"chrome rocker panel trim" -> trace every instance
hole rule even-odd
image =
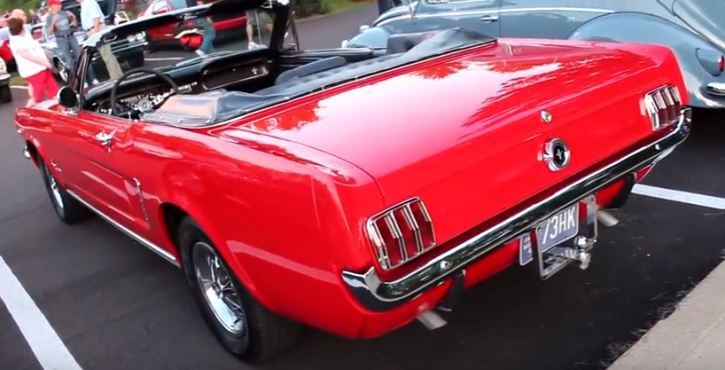
[[[175,256],[126,227],[117,222],[110,217],[87,202],[74,192],[70,190],[66,190],[66,192],[90,210],[123,233],[132,239],[161,257],[172,264],[177,267],[181,266]]]
[[[684,108],[679,123],[662,130],[671,130],[668,134],[630,153],[623,156],[604,167],[578,179],[553,194],[513,215],[424,264],[423,266],[394,281],[382,281],[373,266],[365,273],[343,271],[342,278],[345,284],[357,301],[365,308],[374,312],[390,310],[409,301],[430,288],[443,283],[445,279],[450,277],[481,259],[496,249],[514,240],[523,233],[534,228],[539,222],[595,192],[627,176],[631,173],[646,166],[657,162],[668,155],[689,136],[691,120],[691,108]]]

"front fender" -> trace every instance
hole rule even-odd
[[[569,39],[576,40],[594,40],[649,44],[665,46],[671,49],[675,55],[682,71],[691,106],[701,108],[725,108],[725,97],[713,96],[707,92],[707,84],[712,83],[725,83],[725,75],[715,76],[706,70],[698,56],[698,48],[700,55],[719,55],[723,53],[698,35],[680,26],[659,17],[642,13],[626,12],[608,14],[595,18],[584,24],[571,34]]]

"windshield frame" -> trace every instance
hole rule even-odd
[[[114,83],[104,83],[84,89],[84,82],[91,64],[99,53],[98,48],[104,44],[142,32],[146,32],[150,29],[167,25],[177,24],[189,18],[202,17],[207,17],[231,11],[250,10],[264,7],[274,14],[274,25],[267,50],[271,57],[276,57],[284,48],[285,34],[290,23],[294,23],[291,17],[293,13],[288,0],[218,0],[213,3],[168,12],[138,19],[112,27],[108,27],[89,37],[81,46],[82,51],[78,70],[69,78],[68,86],[78,93],[80,107],[84,106],[85,96],[95,96],[109,90]],[[188,63],[183,65],[171,66],[163,72],[170,72],[176,69],[187,67]],[[214,59],[220,59],[246,52],[241,51],[224,55],[220,55]],[[132,78],[124,82],[129,82],[136,79]]]

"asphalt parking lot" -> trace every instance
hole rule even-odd
[[[547,282],[539,282],[530,270],[512,268],[469,291],[457,309],[446,317],[450,325],[430,333],[415,323],[374,341],[348,341],[309,329],[299,346],[257,369],[273,370],[416,370],[446,368],[461,370],[602,369],[655,322],[671,313],[675,303],[722,260],[725,245],[725,166],[725,116],[708,116],[697,119],[691,138],[644,181],[651,187],[638,189],[667,199],[634,194],[624,210],[617,213],[622,223],[602,231],[589,270],[569,268]],[[98,219],[73,227],[63,226],[53,213],[37,170],[21,156],[22,145],[12,125],[14,106],[0,106],[0,194],[0,285],[8,282],[1,265],[7,264],[63,343],[21,332],[15,320],[28,319],[33,307],[11,316],[0,300],[0,369],[49,370],[38,362],[28,341],[64,364],[79,364],[59,370],[198,369],[230,370],[251,369],[221,350],[200,318],[177,270]],[[338,46],[342,32],[316,30],[309,23],[300,25],[303,47]],[[345,33],[354,34],[358,21],[345,20]],[[25,103],[25,90],[15,90],[15,106]],[[73,359],[57,350],[66,347]]]

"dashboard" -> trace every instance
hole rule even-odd
[[[247,53],[242,60],[230,56],[199,62],[197,58],[177,64],[172,71],[163,72],[177,83],[179,94],[197,94],[222,88],[247,92],[252,92],[273,84],[272,67],[272,62],[265,58],[257,58],[251,59]],[[123,82],[117,92],[117,111],[119,116],[130,117],[136,114],[152,112],[164,103],[167,98],[172,95],[171,87],[162,81],[158,77],[148,73],[140,73]],[[110,98],[111,86],[106,85],[90,90],[86,97],[86,101],[90,109],[103,114],[112,114]]]

